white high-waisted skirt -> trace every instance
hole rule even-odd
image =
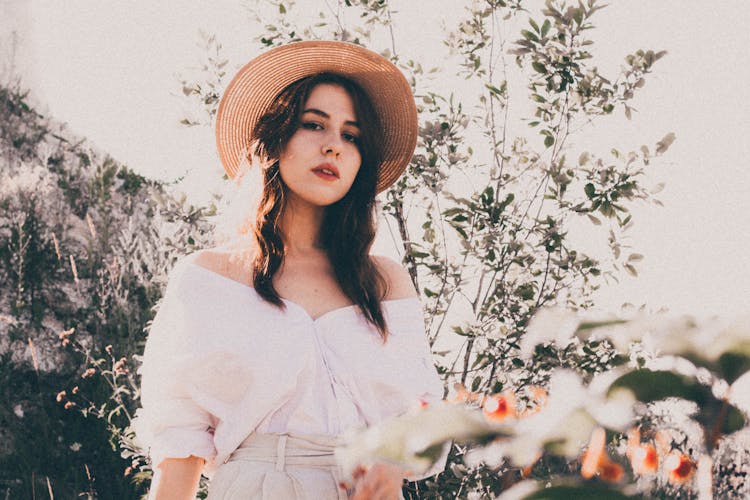
[[[334,451],[337,441],[337,436],[281,434],[261,434],[253,433],[233,452],[228,461],[219,467],[210,482],[208,500],[346,500],[348,496],[346,491],[339,486],[342,479],[341,470],[336,461]]]

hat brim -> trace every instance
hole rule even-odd
[[[417,112],[411,87],[399,69],[385,58],[374,52],[352,43],[333,41],[305,41],[292,43],[272,49],[253,59],[240,69],[226,88],[219,104],[216,119],[216,137],[218,154],[224,168],[231,178],[236,175],[243,155],[247,154],[253,139],[251,133],[258,120],[281,91],[290,84],[302,78],[321,73],[334,73],[350,79],[359,85],[369,97],[381,123],[383,160],[379,168],[377,189],[380,193],[397,180],[411,160],[417,141]]]

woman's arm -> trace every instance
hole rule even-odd
[[[201,473],[205,459],[191,455],[187,458],[168,458],[162,461],[154,472],[148,500],[194,500],[197,490]]]
[[[377,462],[365,471],[360,471],[355,474],[355,486],[353,494],[350,497],[351,500],[398,500],[401,496],[403,483],[405,477],[412,473],[396,465],[385,462]]]

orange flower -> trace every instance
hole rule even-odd
[[[659,461],[655,446],[650,443],[644,443],[635,448],[630,458],[632,467],[634,472],[641,475],[650,474],[656,472]]]
[[[114,368],[114,372],[117,374],[126,374],[128,373],[128,369],[126,365],[127,360],[124,356],[115,363]]]
[[[467,402],[474,402],[479,400],[480,395],[474,392],[469,391],[464,385],[460,383],[454,384],[454,389],[456,392],[455,401],[456,403]]]
[[[530,389],[531,395],[529,407],[526,408],[518,413],[519,418],[524,418],[537,413],[546,406],[548,399],[548,392],[543,388],[536,386],[532,386]]]
[[[509,417],[516,417],[515,398],[512,392],[507,391],[501,394],[486,397],[483,402],[483,412],[486,418],[495,421],[501,421]]]
[[[56,401],[58,402],[62,402],[66,395],[66,391],[62,390],[64,391],[60,391],[56,396]]]
[[[582,477],[588,479],[594,476],[598,470],[600,465],[606,456],[605,451],[605,446],[606,434],[604,429],[600,427],[594,430],[590,438],[589,444],[582,458],[581,473]]]
[[[602,480],[609,482],[618,482],[622,479],[624,472],[623,467],[619,464],[608,459],[607,459],[605,463],[601,464],[599,468],[599,473]]]
[[[629,459],[634,473],[641,475],[650,474],[656,472],[658,465],[658,454],[654,445],[650,443],[642,443],[640,437],[640,432],[636,429],[632,429],[628,431],[628,437],[626,455]]]
[[[62,331],[63,332],[58,333],[58,338],[63,341],[67,340],[70,336],[74,334],[75,330],[75,328],[70,328],[70,329]]]
[[[531,475],[534,466],[540,458],[541,458],[542,454],[541,452],[537,452],[537,453],[532,461],[524,467],[522,468],[521,473],[522,477],[525,478],[529,477]]]
[[[82,378],[87,378],[94,375],[96,371],[94,368],[88,368],[87,371],[86,369],[82,375]]]
[[[673,483],[683,483],[691,479],[696,469],[696,464],[687,456],[677,450],[673,450],[666,459],[664,463],[664,468],[667,474],[668,480]]]
[[[604,429],[600,427],[595,429],[592,433],[589,444],[582,458],[581,474],[585,479],[589,479],[595,475],[598,474],[602,480],[610,482],[618,482],[622,479],[624,472],[623,467],[619,464],[610,460],[605,451],[606,439],[606,433]]]

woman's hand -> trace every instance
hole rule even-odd
[[[181,500],[194,499],[198,487],[202,469],[205,462],[203,458],[192,456],[180,459],[167,458],[155,469],[148,500]]]
[[[350,498],[352,500],[396,500],[401,498],[403,479],[411,473],[398,466],[385,462],[377,462],[367,469],[361,468],[354,472],[354,491]]]

